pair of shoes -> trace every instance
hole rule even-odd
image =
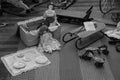
[[[80,58],[85,60],[89,61],[93,60],[94,61],[94,65],[98,68],[103,67],[104,62],[105,64],[105,59],[100,57],[95,56],[96,52],[99,54],[103,53],[104,55],[108,55],[109,53],[108,49],[107,51],[107,46],[105,45],[103,45],[97,48],[95,48],[89,47],[91,48],[86,48],[86,51],[83,55],[79,56]]]
[[[104,67],[103,66],[104,62],[105,64],[105,59],[104,58],[96,57],[93,53],[92,51],[87,50],[83,55],[79,56],[81,59],[89,61],[93,60],[94,61],[94,65],[98,68]]]
[[[99,68],[103,67],[103,65],[105,61],[105,59],[104,58],[96,57],[93,53],[92,51],[88,50],[82,55],[78,57],[82,58],[81,59],[89,61],[93,60],[94,61],[94,65],[98,68]]]

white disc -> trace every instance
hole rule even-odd
[[[26,66],[25,63],[21,62],[15,62],[13,65],[14,68],[19,69],[24,68]]]
[[[42,64],[43,64],[47,62],[49,60],[44,56],[38,56],[40,57],[36,57],[35,61],[37,62],[35,63]]]
[[[26,57],[23,57],[23,61],[27,62],[31,61],[31,59]]]

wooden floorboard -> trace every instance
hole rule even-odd
[[[44,80],[52,80],[54,77],[54,80],[82,80],[82,74],[81,76],[79,61],[77,56],[75,47],[71,45],[74,45],[74,42],[71,42],[73,43],[67,45],[67,49],[65,46],[65,49],[58,54],[58,53],[53,54],[52,60],[54,61],[55,60],[51,66],[52,67],[45,67],[38,69],[30,71],[29,70],[29,75],[28,73],[24,73],[24,75],[15,77],[10,77],[10,75],[5,68],[2,63],[1,61],[0,64],[0,80],[2,80],[2,78],[8,77],[8,78],[4,80]],[[18,47],[17,44],[18,46],[19,39],[14,35],[16,30],[16,26],[12,25],[10,26],[5,27],[7,28],[0,28],[0,57],[14,52],[17,51]],[[92,5],[94,5],[93,11],[95,11],[92,15],[92,16],[97,17],[101,17],[102,14],[100,13],[98,3],[99,0],[78,0],[78,2],[68,9],[71,10],[84,11],[88,10],[88,8]],[[35,16],[41,16],[43,12],[46,8],[46,4],[45,6],[41,6],[37,8],[38,10],[41,9],[41,10],[40,14],[30,15],[32,16],[26,17],[19,17],[11,15],[5,14],[4,16],[0,17],[0,22],[6,22],[14,24],[19,21],[25,20],[31,18]],[[112,68],[112,72],[113,70],[116,78],[116,80],[118,80],[120,79],[119,74],[120,74],[117,70]],[[63,25],[62,30],[62,34],[69,30],[71,30],[69,25],[68,24],[65,28]],[[52,70],[54,74],[50,74],[49,70],[52,69],[51,72]],[[38,76],[35,77],[35,74],[41,74],[43,75]],[[119,66],[119,64],[111,63],[114,65]],[[41,77],[40,76],[44,76],[43,77],[42,79],[38,79]],[[54,67],[55,69],[57,71],[54,71]],[[41,71],[44,72],[44,73],[39,72]],[[47,75],[48,76],[46,79],[46,76]],[[119,60],[118,58],[116,61]],[[4,45],[3,47],[1,46]],[[48,74],[47,72],[48,69]],[[51,77],[52,75],[52,79]],[[70,46],[72,47],[69,47]],[[71,50],[73,51],[70,51]]]

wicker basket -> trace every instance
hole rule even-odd
[[[23,42],[28,46],[33,46],[38,44],[39,40],[39,33],[40,29],[35,28],[40,25],[39,24],[43,21],[41,20],[44,18],[40,17],[38,17],[24,21],[20,22],[18,22],[18,25],[20,29],[20,37]],[[29,29],[28,31],[26,27],[29,27]]]

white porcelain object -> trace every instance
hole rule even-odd
[[[49,30],[53,32],[54,31],[58,28],[57,24],[56,26],[52,26],[48,27]]]
[[[44,56],[38,56],[40,57],[36,57],[35,62],[39,64],[43,64],[47,62],[49,60]]]
[[[27,62],[31,61],[31,59],[27,57],[23,57],[23,61]]]
[[[21,62],[17,61],[19,62],[15,62],[13,65],[14,68],[19,69],[25,68],[26,64],[25,66],[25,63]]]
[[[23,58],[24,56],[24,54],[18,54],[17,57],[19,58]]]

